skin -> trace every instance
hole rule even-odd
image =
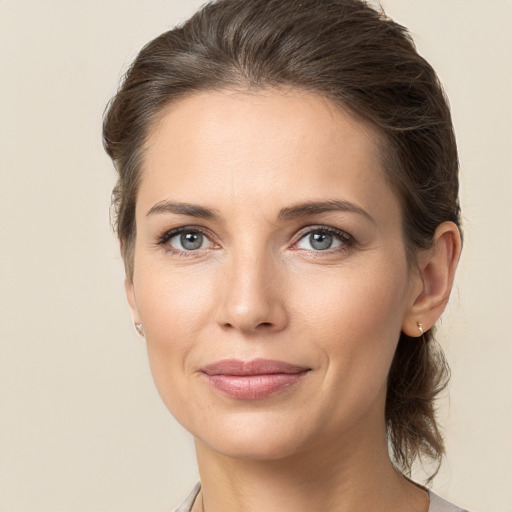
[[[198,93],[174,103],[163,114],[148,136],[136,209],[137,232],[133,276],[125,282],[134,321],[142,323],[154,380],[162,399],[174,416],[195,438],[203,493],[195,508],[209,512],[254,511],[427,511],[427,493],[403,479],[392,466],[387,450],[384,417],[386,379],[401,331],[419,337],[418,322],[427,330],[439,318],[448,298],[461,245],[456,226],[447,222],[438,227],[433,248],[419,255],[418,267],[408,263],[404,246],[400,205],[380,166],[377,135],[364,123],[317,96],[305,92],[272,90],[259,92],[225,91]],[[213,390],[200,370],[209,363],[232,358],[247,360],[262,358],[283,361],[311,369],[299,383],[261,400],[236,400]],[[343,201],[348,209],[310,213],[292,218],[279,218],[280,210],[311,201]],[[205,232],[201,247],[191,250],[180,245],[180,236],[162,236],[181,226]],[[189,203],[214,210],[218,219],[176,212],[164,206],[170,202]],[[309,236],[326,228],[340,230],[326,251],[313,246]]]

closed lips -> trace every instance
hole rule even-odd
[[[234,399],[247,400],[263,399],[298,383],[311,369],[286,363],[287,362],[259,359],[247,362],[236,360],[224,360],[208,365],[201,370],[213,388],[222,394]]]
[[[232,359],[215,362],[201,369],[202,372],[208,375],[227,375],[240,376],[277,374],[281,373],[288,374],[294,374],[309,371],[311,368],[302,367],[281,361],[258,359],[250,361],[243,361]]]

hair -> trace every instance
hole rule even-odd
[[[460,210],[458,198],[458,156],[449,107],[441,85],[432,67],[419,55],[407,30],[362,0],[219,0],[207,4],[182,25],[159,36],[142,49],[128,70],[117,93],[107,107],[103,128],[104,146],[119,174],[112,196],[113,223],[118,235],[128,278],[133,278],[134,245],[136,234],[135,208],[145,144],[150,130],[167,105],[186,96],[202,91],[225,89],[260,89],[290,87],[320,95],[367,122],[380,135],[382,164],[402,206],[404,241],[409,260],[413,261],[417,251],[431,247],[436,228],[444,221],[451,221],[460,227]],[[419,340],[401,334],[389,374],[385,413],[391,455],[397,467],[408,476],[417,457],[437,463],[429,481],[436,474],[445,448],[435,415],[435,399],[450,379],[448,366],[430,328]]]

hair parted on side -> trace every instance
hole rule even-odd
[[[135,208],[146,139],[151,128],[167,105],[194,92],[218,89],[259,89],[292,87],[320,95],[363,119],[381,135],[382,166],[402,205],[404,240],[411,263],[418,249],[430,248],[437,225],[450,220],[460,227],[460,211],[458,197],[458,156],[449,107],[442,88],[432,67],[417,52],[407,30],[362,0],[219,0],[207,4],[182,25],[159,36],[143,48],[127,72],[117,93],[107,107],[103,129],[104,145],[118,172],[118,180],[113,192],[112,211],[128,278],[133,276],[133,252],[136,234]],[[435,398],[448,382],[449,368],[430,328],[419,340],[402,333],[389,375],[386,411],[389,443],[395,463],[404,474],[409,474],[413,461],[422,456],[439,463],[444,452],[444,445],[435,417]]]

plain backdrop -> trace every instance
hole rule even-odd
[[[108,207],[115,173],[101,146],[101,113],[130,61],[145,42],[189,16],[202,2],[197,0],[0,0],[0,443],[0,512],[164,512],[180,502],[197,479],[192,441],[166,411],[153,386],[146,359],[144,342],[135,334],[124,298],[122,265],[115,240],[109,228]],[[506,0],[383,0],[387,13],[410,28],[420,50],[438,71],[450,99],[460,150],[465,247],[451,302],[443,318],[439,336],[454,370],[450,391],[439,406],[449,452],[433,490],[475,512],[512,512],[512,129],[512,1]]]

